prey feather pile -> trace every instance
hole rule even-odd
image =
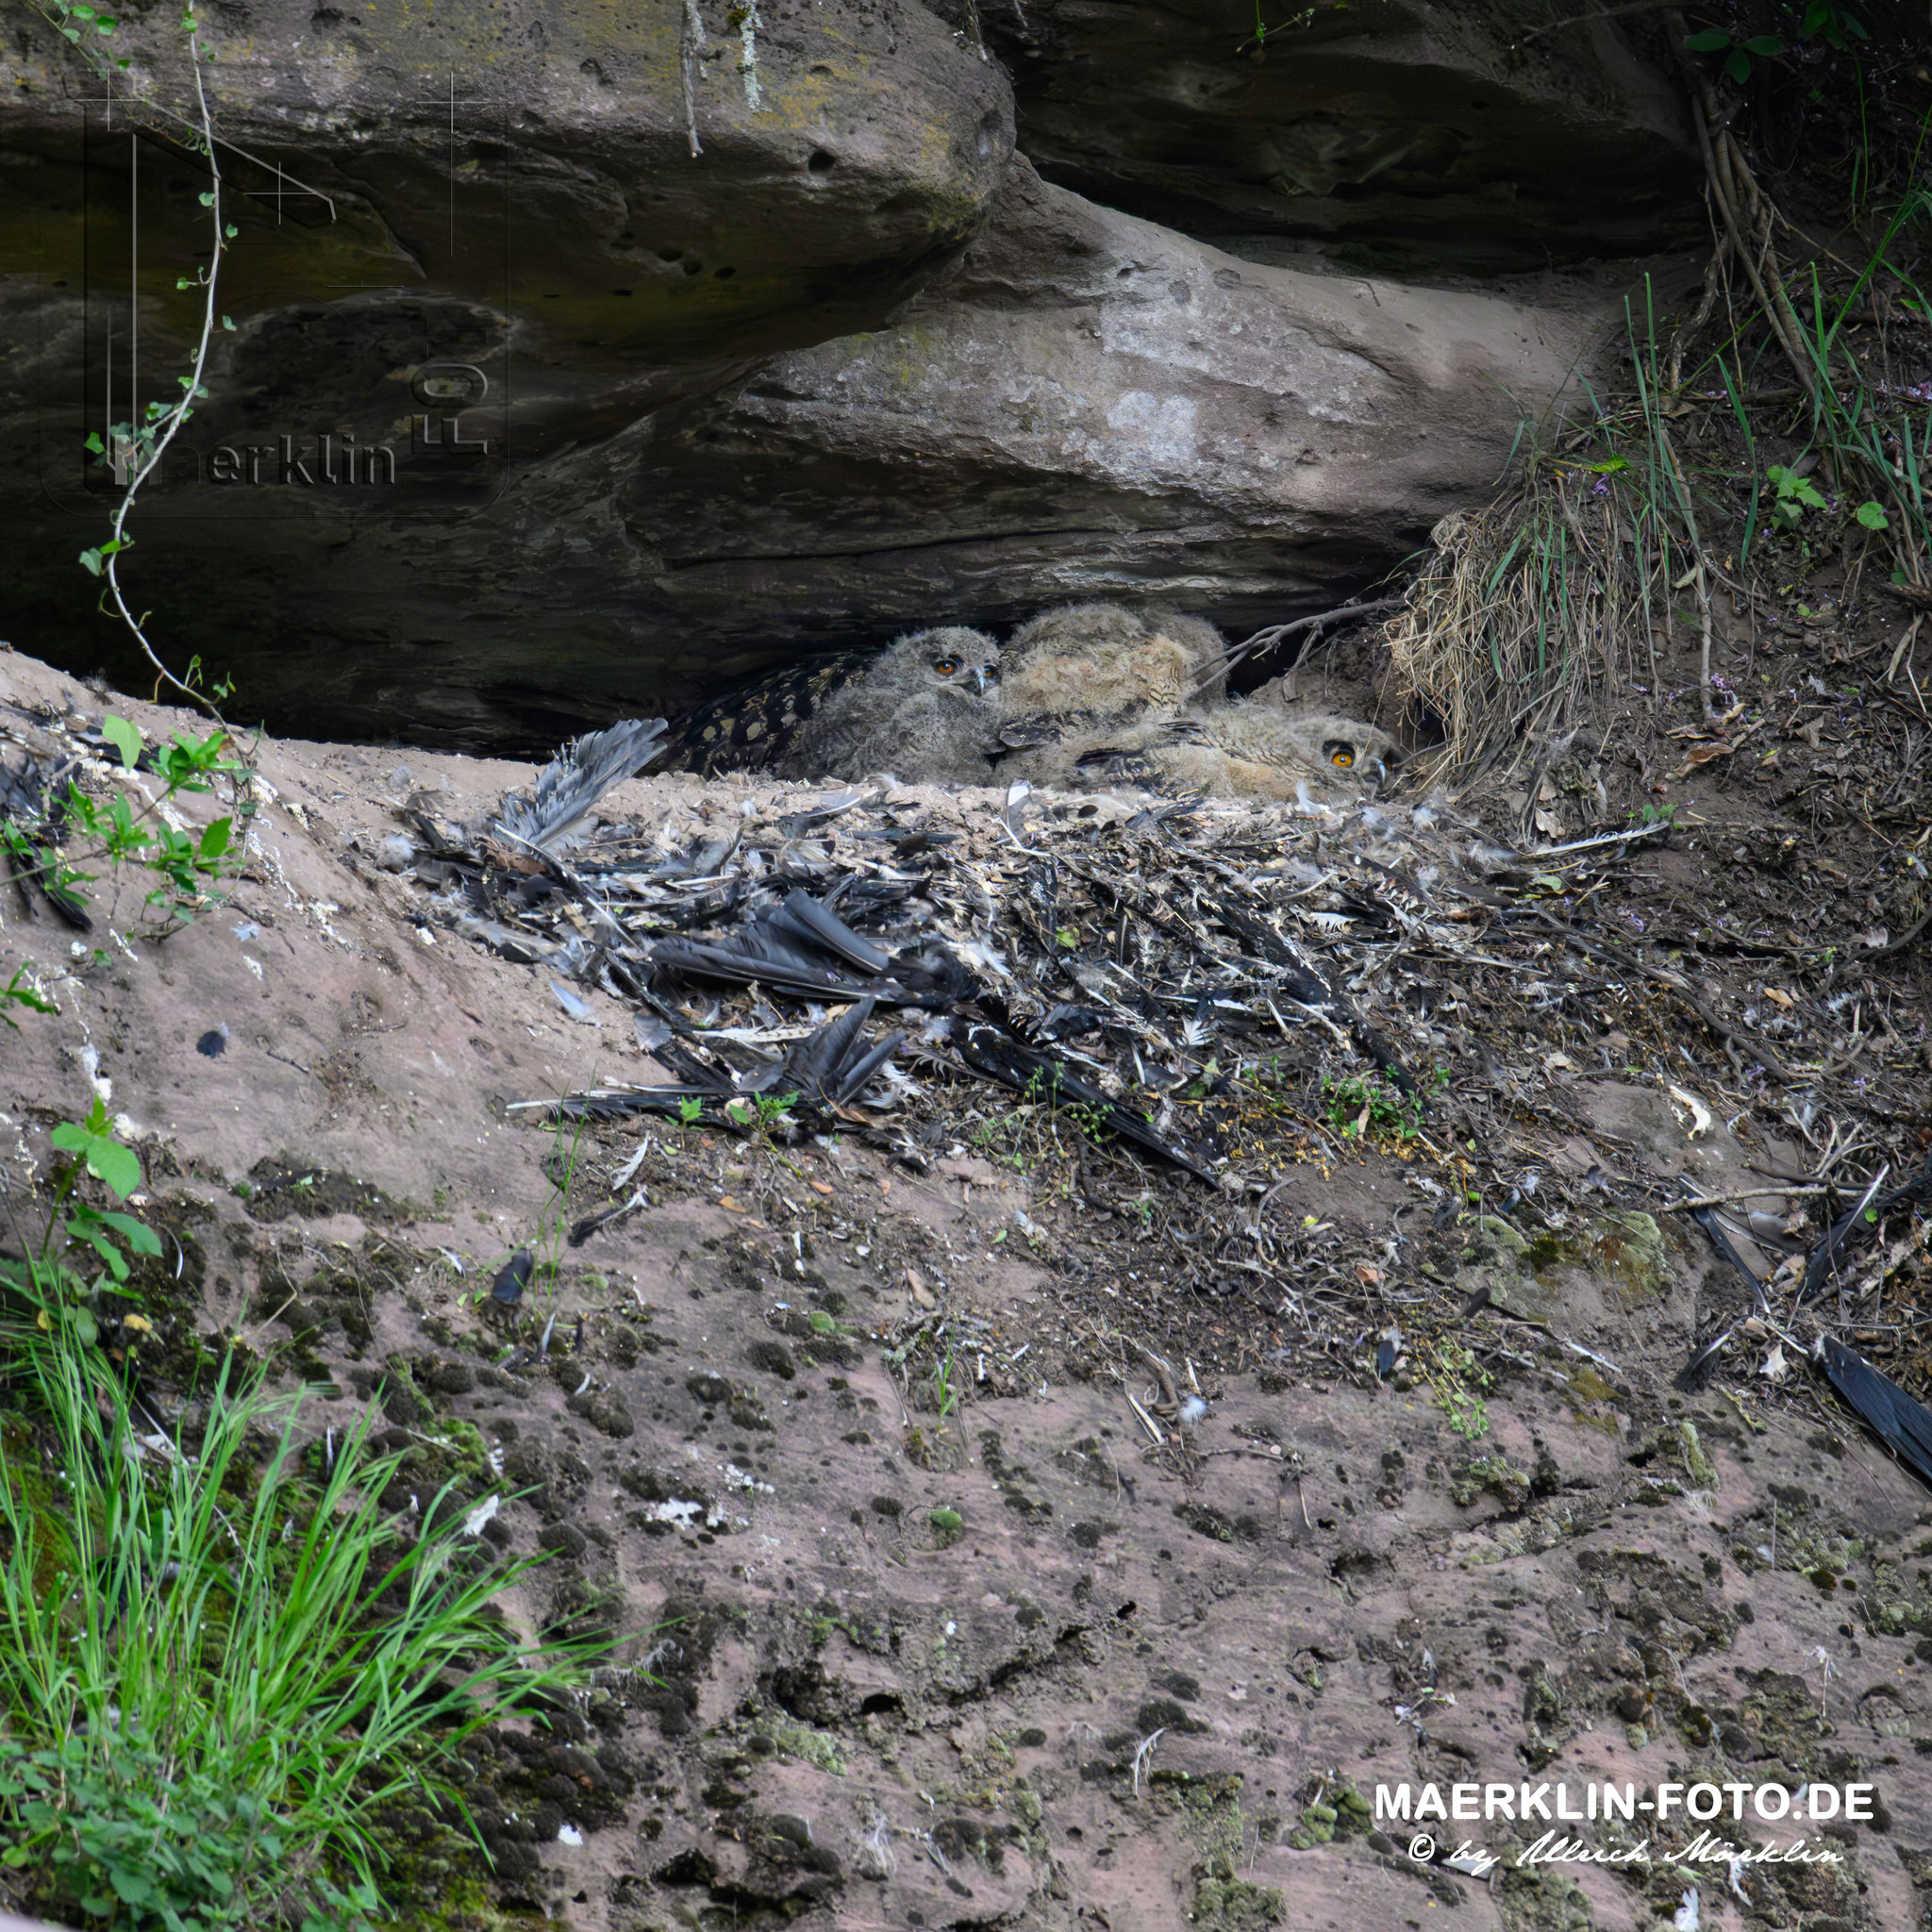
[[[1913,1069],[1866,1057],[1852,1097],[1819,1027],[1818,1065],[1794,1066],[1769,1043],[1742,987],[1686,974],[1682,953],[1634,936],[1622,892],[1670,829],[1653,824],[1514,850],[1442,802],[1324,804],[892,786],[843,790],[751,779],[647,778],[611,801],[649,735],[623,725],[612,747],[590,738],[472,829],[408,809],[429,919],[564,982],[620,998],[663,1077],[609,1083],[527,1109],[612,1122],[644,1113],[775,1137],[840,1129],[918,1169],[970,1150],[1020,1165],[1075,1149],[1064,1191],[1087,1208],[1139,1215],[1169,1245],[1147,1280],[1247,1304],[1373,1374],[1379,1335],[1413,1362],[1454,1326],[1440,1288],[1415,1272],[1427,1232],[1492,1212],[1555,1233],[1612,1204],[1672,1212],[1682,1187],[1624,1146],[1615,1176],[1564,1174],[1548,1154],[1587,1125],[1565,1090],[1607,1058],[1605,1032],[1714,1097],[1742,1086],[1745,1109],[1803,1131],[1823,1102],[1882,1117],[1912,1104]],[[1329,1171],[1371,1144],[1400,1158],[1426,1213],[1368,1255],[1344,1257],[1326,1223],[1268,1211],[1302,1167]],[[1748,1237],[1742,1209],[1718,1207],[1693,1219],[1741,1278],[1723,1330],[1697,1351],[1693,1374],[1750,1374],[1747,1344],[1779,1324],[1832,1318],[1740,1261],[1725,1231]],[[1897,1269],[1862,1275],[1842,1224],[1854,1197],[1821,1203],[1842,1327]],[[1895,1222],[1918,1208],[1905,1189],[1879,1201]]]
[[[640,1040],[674,1077],[670,1085],[609,1086],[568,1098],[564,1110],[608,1117],[653,1111],[736,1122],[724,1104],[750,1093],[802,1101],[805,1111],[879,1128],[909,1158],[945,1138],[942,1117],[909,1129],[916,1096],[977,1077],[1079,1114],[1098,1141],[1117,1141],[1208,1182],[1239,1185],[1252,1089],[1278,1082],[1282,1052],[1313,1043],[1324,1064],[1357,1065],[1421,1118],[1410,1021],[1389,1038],[1366,1008],[1385,1005],[1384,989],[1350,990],[1361,947],[1461,947],[1518,860],[1442,808],[1296,806],[1002,792],[898,794],[891,787],[808,795],[792,786],[751,786],[728,818],[590,823],[597,800],[648,755],[649,727],[622,724],[580,741],[471,831],[409,811],[434,919],[503,954],[596,987],[636,1006]],[[879,1047],[858,1051],[879,1008],[919,1017]]]

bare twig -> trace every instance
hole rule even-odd
[[[695,99],[695,60],[707,45],[707,37],[697,0],[683,0],[680,45],[680,75],[690,152],[691,158],[699,158],[702,153],[697,125]]]

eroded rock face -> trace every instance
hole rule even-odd
[[[1226,35],[1212,23],[1135,9],[1092,50],[1110,81],[1028,96],[1051,167],[1241,249],[1240,256],[1043,182],[1012,150],[1011,95],[1001,66],[917,4],[773,5],[747,45],[718,5],[691,69],[697,158],[684,108],[678,13],[668,7],[619,26],[588,8],[422,20],[272,3],[208,29],[225,194],[242,234],[226,257],[207,401],[142,505],[125,575],[175,663],[196,652],[281,728],[535,750],[621,711],[676,708],[783,659],[938,622],[1007,623],[1062,597],[1153,592],[1238,628],[1329,601],[1414,551],[1436,518],[1491,489],[1523,418],[1542,412],[1619,311],[1607,281],[1550,276],[1504,295],[1295,271],[1261,258],[1310,237],[1407,236],[1434,267],[1507,259],[1667,239],[1676,151],[1666,108],[1606,26],[1511,65],[1479,29],[1382,8],[1310,29],[1305,53],[1182,84]],[[46,38],[12,48],[7,111],[15,227],[0,219],[0,294],[16,354],[0,392],[0,468],[25,558],[5,617],[15,642],[131,680],[139,671],[72,558],[104,533],[112,480],[80,453],[86,430],[126,412],[130,206],[140,208],[140,398],[170,391],[192,328],[205,169],[166,117],[91,104]],[[1252,194],[1201,142],[1316,143],[1341,89],[1352,105],[1314,174],[1281,161]],[[160,16],[124,29],[133,92],[180,108],[192,92]],[[1429,117],[1481,115],[1505,132],[1441,145]],[[1142,149],[1166,128],[1165,188],[1153,194]],[[1078,39],[1060,22],[1044,65],[1059,74]]]
[[[237,325],[213,343],[207,406],[180,440],[140,523],[142,595],[168,606],[173,638],[231,666],[271,709],[317,675],[324,713],[366,732],[394,702],[364,678],[353,705],[332,708],[330,654],[346,643],[387,664],[420,641],[458,638],[473,614],[459,525],[478,524],[485,549],[518,541],[522,476],[563,450],[591,450],[665,399],[706,391],[775,352],[874,326],[957,253],[984,219],[1012,146],[1008,83],[915,0],[773,0],[749,38],[719,0],[700,0],[708,39],[691,62],[692,116],[686,120],[678,6],[615,14],[588,7],[359,11],[270,1],[203,24],[213,58],[202,72],[218,134],[226,213],[241,231],[221,263],[221,305]],[[207,259],[207,164],[190,145],[195,91],[174,14],[119,27],[113,95],[148,104],[132,116],[47,27],[11,39],[4,58],[7,181],[0,256],[12,356],[0,403],[0,489],[25,503],[46,555],[8,614],[16,639],[39,622],[75,655],[88,598],[71,559],[103,522],[110,479],[87,466],[82,437],[174,387],[200,322],[200,291],[176,286]],[[139,233],[138,357],[131,357],[130,229]],[[453,677],[501,675],[458,646]],[[576,501],[600,493],[592,458]]]
[[[1021,144],[1047,178],[1257,259],[1290,260],[1314,247],[1386,273],[1490,275],[1655,248],[1668,229],[1694,219],[1695,146],[1679,101],[1624,38],[1645,25],[1534,0],[1497,0],[1475,8],[1412,0],[1312,8],[1269,23],[1265,43],[1257,43],[1254,19],[1206,0],[1145,0],[1099,9],[1065,0],[987,8],[993,41],[1011,60],[1021,105]]]
[[[653,397],[706,386],[733,362],[874,325],[978,227],[1011,149],[1010,96],[1002,70],[974,58],[925,8],[907,0],[770,5],[748,42],[714,5],[705,48],[694,53],[691,121],[681,94],[680,10],[665,6],[615,16],[585,6],[460,10],[432,23],[394,8],[358,13],[270,0],[229,27],[216,12],[202,28],[214,56],[203,71],[240,241],[222,265],[226,302],[254,323],[234,378],[259,394],[278,328],[328,317],[418,315],[426,305],[474,304],[514,341],[517,406],[558,434],[583,434],[568,405],[591,388],[617,422]],[[124,299],[128,112],[102,107],[103,85],[54,54],[50,33],[8,62],[7,115],[14,224],[31,199],[44,209],[41,265],[61,277],[83,224],[98,256],[86,266],[94,301]],[[183,147],[194,89],[171,16],[119,27],[112,47],[134,59],[116,90],[140,101],[147,180],[140,190],[148,316],[183,338],[198,313],[194,291],[174,289],[170,246],[206,247],[194,210],[171,208],[200,164]],[[574,375],[542,410],[530,372],[557,368]],[[339,354],[380,332],[334,321]],[[362,371],[337,368],[336,391],[355,396]]]
[[[917,300],[891,329],[781,357],[726,392],[660,415],[640,433],[636,468],[614,500],[632,541],[655,547],[684,633],[727,639],[747,604],[767,603],[767,634],[812,639],[913,622],[1003,623],[1062,597],[1155,592],[1236,625],[1327,594],[1421,543],[1434,519],[1502,467],[1520,421],[1555,398],[1605,327],[1609,305],[1582,289],[1565,307],[1257,266],[1045,184],[1017,158],[992,220],[951,277]]]

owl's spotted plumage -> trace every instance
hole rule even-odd
[[[798,779],[850,774],[848,768],[891,769],[904,775],[974,782],[988,775],[985,753],[992,741],[999,647],[990,637],[965,627],[949,626],[903,637],[884,652],[848,652],[787,666],[754,684],[700,706],[673,728],[657,770],[691,772],[707,777],[728,772],[761,771]]]
[[[666,737],[663,755],[652,769],[658,772],[690,772],[708,778],[725,773],[765,771],[790,749],[799,730],[832,694],[865,671],[872,655],[857,650],[787,665],[752,684],[702,704],[675,724]]]
[[[1116,604],[1091,603],[1062,607],[1041,613],[1016,632],[1007,648],[1002,689],[1002,743],[1014,748],[1045,744],[1071,733],[1124,725],[1218,701],[1224,691],[1224,641],[1206,621],[1157,608],[1134,609]]]

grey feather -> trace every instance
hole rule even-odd
[[[588,832],[592,809],[604,793],[656,757],[667,724],[662,718],[648,720],[626,720],[574,741],[540,773],[530,794],[516,791],[506,796],[488,824],[520,844],[551,854]]]

